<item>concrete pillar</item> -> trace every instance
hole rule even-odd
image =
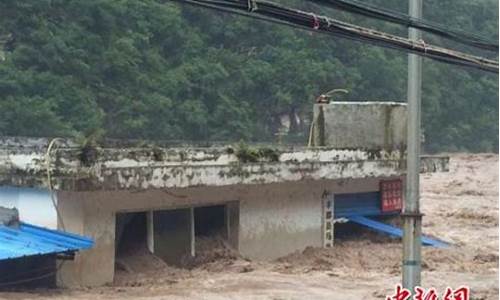
[[[185,209],[181,209],[158,211],[153,212],[154,240],[154,253],[169,264],[178,265],[181,263],[181,259],[187,255],[194,255],[194,221],[192,208]]]
[[[226,219],[225,225],[226,223],[227,234],[226,238],[229,244],[234,250],[239,250],[239,202],[235,201],[236,202],[229,202],[226,206],[226,211],[225,215]]]
[[[190,253],[191,257],[195,257],[196,253],[195,234],[195,226],[194,207],[190,207],[189,209],[190,213],[190,231],[191,247],[191,251]]]
[[[152,253],[154,253],[154,211],[149,211],[146,213],[147,221],[147,244],[148,250]]]
[[[92,249],[77,252],[74,261],[64,261],[57,275],[57,285],[64,287],[93,286],[104,285],[113,281],[115,260],[115,213],[104,209],[99,202],[89,198],[83,199],[78,192],[58,192],[58,205],[60,212],[63,217],[63,222],[66,228],[58,228],[66,231],[91,237],[96,242]]]

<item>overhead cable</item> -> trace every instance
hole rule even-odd
[[[225,12],[234,13],[253,18],[257,18],[294,27],[297,27],[308,30],[342,37],[354,40],[366,42],[380,46],[417,54],[421,56],[451,64],[473,67],[495,73],[498,73],[498,62],[493,60],[435,46],[427,44],[422,40],[416,41],[379,31],[370,29],[312,13],[294,9],[288,8],[272,2],[260,0],[251,0],[252,4],[247,0],[171,0],[177,2],[190,4]]]
[[[498,41],[493,41],[476,34],[471,33],[460,30],[451,29],[437,23],[428,21],[413,17],[403,13],[382,8],[359,1],[353,0],[307,0],[309,1],[345,11],[397,24],[418,29],[436,35],[464,44],[478,48],[498,52],[499,48]]]

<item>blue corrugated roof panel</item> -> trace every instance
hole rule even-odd
[[[43,228],[25,223],[21,223],[19,227],[11,227],[0,225],[0,260],[10,259],[35,255],[42,255],[56,253],[68,252],[91,248],[94,243],[92,239],[85,237],[65,232]]]
[[[394,236],[399,237],[403,237],[403,231],[399,228],[380,222],[361,216],[352,216],[347,219],[358,224],[363,225],[377,231],[385,233]],[[432,246],[440,248],[445,248],[449,246],[449,244],[443,241],[424,236],[422,236],[421,239],[422,244],[425,245]]]

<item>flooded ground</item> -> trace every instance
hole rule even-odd
[[[401,241],[366,233],[359,239],[338,242],[333,249],[308,248],[301,252],[294,253],[272,262],[257,262],[247,260],[230,251],[226,251],[220,243],[210,244],[215,250],[184,269],[173,268],[157,261],[146,253],[133,260],[120,263],[116,281],[113,286],[88,289],[19,291],[0,294],[0,299],[203,299],[211,300],[226,299],[266,299],[273,300],[296,299],[383,299],[394,291],[394,286],[401,281]],[[421,177],[422,191],[423,231],[452,243],[453,247],[446,249],[423,248],[423,287],[434,287],[442,294],[448,285],[455,288],[464,284],[471,288],[471,299],[498,299],[498,155],[486,154],[479,155],[453,154],[449,173],[426,174]]]

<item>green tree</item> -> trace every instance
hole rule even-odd
[[[376,47],[362,43],[184,5],[150,0],[6,0],[0,2],[0,126],[0,134],[39,136],[85,136],[100,132],[112,138],[275,141],[284,115],[291,120],[288,140],[305,143],[314,99],[320,94],[333,88],[347,88],[350,92],[343,100],[406,101],[407,57],[405,53]],[[423,121],[427,151],[459,150],[498,151],[498,76],[424,59]],[[424,14],[429,20],[498,39],[498,2],[491,0],[433,0],[425,2]],[[320,7],[309,2],[294,0],[281,3],[331,16],[350,22],[406,36],[406,29],[395,25]],[[492,55],[425,34],[425,41],[482,55]],[[403,12],[408,9],[405,1],[370,0],[374,4]]]

